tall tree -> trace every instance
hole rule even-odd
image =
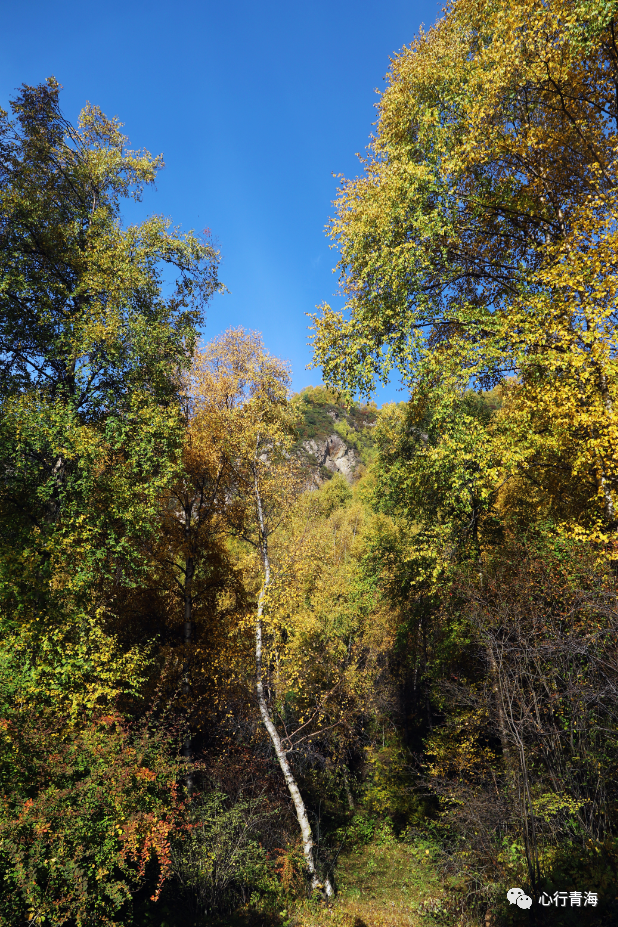
[[[285,364],[267,353],[258,335],[240,330],[230,330],[205,348],[195,374],[196,419],[209,423],[208,430],[223,437],[227,456],[233,471],[233,481],[239,505],[230,512],[230,523],[235,534],[251,546],[257,557],[259,583],[253,619],[255,642],[255,689],[260,716],[270,739],[294,806],[302,838],[304,858],[312,887],[330,896],[334,893],[329,878],[320,881],[315,860],[313,836],[305,804],[289,759],[290,745],[284,742],[277,728],[270,705],[267,681],[268,653],[268,635],[265,628],[269,591],[273,581],[273,566],[271,560],[271,541],[304,483],[291,452],[294,430],[294,414],[289,399],[289,373]]]
[[[145,184],[152,183],[163,161],[144,152],[128,152],[120,124],[88,105],[73,128],[59,109],[59,86],[53,78],[37,87],[24,86],[12,104],[12,117],[0,111],[0,683],[5,744],[0,760],[4,791],[0,811],[4,878],[0,908],[34,925],[47,916],[84,923],[96,915],[101,923],[116,922],[133,888],[143,881],[146,863],[153,854],[167,872],[168,833],[174,816],[176,764],[169,759],[173,739],[146,729],[141,740],[114,708],[120,694],[138,695],[149,672],[149,656],[144,647],[123,648],[109,628],[122,590],[143,580],[145,543],[157,526],[161,495],[177,473],[183,438],[183,416],[179,399],[183,372],[189,367],[203,304],[217,287],[217,252],[191,233],[182,237],[160,216],[124,228],[120,213],[123,197],[139,198]],[[170,297],[164,295],[170,269],[178,272],[177,288]]]
[[[540,396],[551,394],[546,411],[565,410],[551,419],[564,444],[578,445],[573,469],[594,475],[587,505],[597,512],[597,528],[614,530],[617,480],[613,450],[617,438],[614,413],[616,386],[615,295],[617,290],[615,204],[618,175],[616,3],[551,0],[483,2],[456,0],[441,21],[393,59],[388,86],[380,101],[378,128],[362,178],[344,183],[330,233],[340,247],[342,282],[349,299],[347,315],[326,308],[316,322],[316,356],[330,382],[367,389],[395,367],[411,386],[444,384],[464,391],[472,381],[485,386],[512,372],[519,376],[531,412]]]
[[[12,104],[13,117],[0,112],[0,394],[2,402],[0,429],[0,533],[3,619],[22,632],[24,658],[46,634],[48,654],[50,622],[58,633],[52,648],[62,663],[87,637],[113,603],[113,584],[134,583],[139,572],[139,544],[154,524],[160,493],[174,471],[182,439],[182,417],[177,397],[182,371],[189,365],[203,304],[217,287],[217,255],[208,242],[201,242],[191,233],[180,237],[162,217],[152,217],[140,225],[122,227],[120,212],[123,197],[139,198],[145,184],[153,183],[163,159],[128,150],[118,122],[105,117],[97,107],[86,106],[74,128],[59,111],[59,83],[52,79],[37,87],[24,86]],[[178,272],[176,291],[166,298],[162,291],[166,267]],[[80,658],[85,667],[98,648],[87,644]],[[77,666],[64,680],[82,678]]]

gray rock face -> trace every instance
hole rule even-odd
[[[324,441],[318,442],[314,439],[307,440],[303,444],[305,452],[315,458],[317,466],[323,466],[332,473],[340,473],[344,476],[348,483],[352,483],[354,472],[360,462],[360,458],[354,448],[348,446],[339,435],[333,433]],[[316,483],[321,484],[320,480],[316,477]]]

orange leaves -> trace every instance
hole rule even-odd
[[[180,810],[175,785],[179,765],[172,760],[170,738],[157,728],[129,730],[118,714],[82,720],[82,729],[62,728],[60,719],[47,711],[39,717],[31,711],[13,711],[11,720],[22,747],[19,758],[13,759],[13,774],[6,787],[0,830],[6,870],[11,874],[10,893],[0,897],[0,911],[9,903],[13,916],[25,906],[38,910],[40,915],[60,921],[70,917],[79,925],[95,914],[99,924],[114,923],[114,914],[144,877],[147,861],[156,856],[159,862],[159,881],[156,896],[169,872],[169,837]],[[50,734],[60,734],[55,752],[49,753]],[[47,872],[44,882],[40,880],[41,872]]]
[[[155,892],[150,898],[154,901],[158,900],[163,884],[170,873],[171,865],[170,836],[175,827],[175,822],[171,820],[160,819],[153,813],[135,816],[124,826],[121,837],[122,843],[121,855],[124,860],[131,860],[137,867],[137,879],[143,878],[147,863],[152,857],[156,857],[159,864],[159,877]]]
[[[157,774],[151,770],[144,767],[139,767],[135,774],[137,779],[140,779],[148,782],[152,782],[156,780]]]

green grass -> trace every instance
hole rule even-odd
[[[439,873],[431,851],[425,843],[414,846],[393,840],[386,842],[376,841],[352,851],[340,858],[336,873],[338,894],[331,906],[309,901],[298,904],[285,922],[290,927],[418,927],[444,924],[439,911],[445,906],[448,890]]]
[[[375,834],[371,842],[350,848],[340,856],[336,868],[336,896],[330,905],[316,899],[280,900],[281,907],[261,912],[253,908],[217,918],[173,917],[157,923],[158,927],[174,927],[181,922],[184,927],[293,927],[463,927],[472,924],[471,920],[459,921],[452,915],[446,915],[445,910],[456,894],[440,872],[436,853],[432,844],[421,839],[413,843],[399,841],[384,830]]]

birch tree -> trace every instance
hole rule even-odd
[[[268,634],[267,626],[269,593],[273,582],[273,565],[270,552],[271,538],[281,525],[303,486],[304,479],[291,453],[294,431],[294,414],[289,401],[289,372],[286,364],[266,353],[259,335],[238,329],[229,331],[208,345],[199,357],[194,368],[194,392],[197,414],[204,427],[221,436],[232,473],[232,492],[236,498],[236,505],[230,507],[229,520],[233,532],[253,549],[257,558],[259,578],[253,621],[255,648],[255,691],[260,717],[272,745],[294,806],[300,830],[305,863],[312,890],[331,898],[334,890],[328,877],[320,879],[315,856],[314,840],[306,806],[291,765],[289,756],[291,744],[280,736],[270,705]]]
[[[616,222],[618,111],[616,99],[618,4],[602,0],[533,0],[488,2],[457,0],[433,29],[422,33],[393,60],[363,176],[343,182],[330,232],[340,251],[339,269],[348,304],[341,313],[326,306],[316,320],[316,358],[330,384],[369,390],[394,369],[412,389],[449,385],[463,393],[472,383],[485,389],[511,374],[519,377],[522,427],[507,445],[514,469],[522,473],[538,451],[524,440],[549,426],[556,447],[570,449],[574,478],[566,494],[582,479],[586,482],[590,534],[615,532],[618,479],[614,452],[617,436],[614,410],[618,380],[616,333]],[[534,417],[540,403],[543,425]]]

